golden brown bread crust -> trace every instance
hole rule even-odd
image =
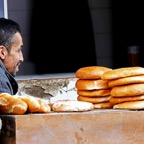
[[[78,79],[75,84],[75,87],[79,90],[94,90],[98,89],[96,90],[101,89],[108,89],[109,88],[108,83],[108,81],[99,79],[100,80],[88,80]]]
[[[102,109],[113,108],[113,104],[109,102],[100,102],[102,103],[97,103],[93,104],[95,109]]]
[[[10,94],[6,93],[1,93],[0,96],[0,111],[1,113],[14,114],[20,115],[25,113],[27,111],[28,105],[23,101],[19,98],[15,96],[11,96]],[[4,104],[1,103],[5,102],[4,103]]]
[[[51,111],[51,107],[46,103],[45,103],[40,99],[38,99],[39,105],[40,103],[40,109],[36,112],[43,113],[47,113]]]
[[[120,103],[127,102],[140,100],[144,100],[144,95],[140,95],[142,96],[133,96],[119,97],[111,97],[110,99],[110,103],[112,103],[114,105]]]
[[[133,101],[120,103],[113,106],[113,109],[122,109],[133,110],[137,110],[144,109],[144,101],[142,100],[140,101]]]
[[[144,73],[144,68],[142,67],[123,67],[125,68],[120,68],[114,69],[110,71],[108,71],[104,73],[101,75],[101,79],[106,80],[111,80],[121,78],[130,76],[143,75]]]
[[[127,77],[116,79],[109,81],[108,85],[111,87],[115,87],[116,86],[129,84],[136,83],[144,83],[144,75],[139,75],[141,76],[133,76]]]
[[[28,112],[32,113],[30,112],[46,113],[51,111],[51,107],[47,104],[45,103],[40,99],[38,99],[34,97],[28,97],[24,96],[14,95],[13,96],[7,93],[3,93],[1,94],[0,95],[0,111],[1,113],[14,114],[23,114],[27,112]]]
[[[109,96],[111,91],[111,89],[103,89],[101,90],[77,90],[77,94],[83,96],[91,97],[100,96]]]
[[[133,84],[125,85],[121,86],[113,87],[111,91],[111,96],[116,97],[131,96],[143,95],[144,93],[144,83],[140,84]]]
[[[75,74],[77,78],[84,79],[100,79],[102,74],[107,71],[109,70],[113,70],[111,69],[106,67],[100,66],[90,66],[86,67],[83,67],[77,70]]]
[[[0,96],[0,106],[6,106],[10,103],[9,102],[4,96],[3,98],[3,94],[1,95]]]
[[[88,102],[84,102],[73,100],[62,100],[54,102],[52,106],[52,110],[56,112],[72,112],[76,111],[74,112],[79,111],[86,111],[94,109],[94,105],[93,104]]]
[[[40,109],[40,104],[36,98],[31,96],[29,97],[23,96],[19,96],[21,100],[23,100],[26,104],[27,102],[28,108],[27,112],[29,113],[38,112]]]
[[[79,101],[83,101],[92,103],[96,103],[107,102],[109,101],[111,96],[99,97],[89,97],[81,96],[77,96],[77,100]]]

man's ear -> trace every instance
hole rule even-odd
[[[6,54],[7,52],[5,47],[1,45],[0,46],[0,59],[5,59]]]

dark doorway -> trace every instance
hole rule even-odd
[[[112,15],[113,23],[112,21],[113,27],[113,47],[114,57],[113,61],[114,63],[114,68],[122,67],[126,67],[129,66],[128,59],[128,47],[131,46],[139,46],[139,62],[140,60],[139,66],[144,66],[143,56],[144,54],[144,26],[143,15],[144,11],[142,1],[136,0],[130,1],[132,0],[112,0]]]
[[[51,73],[56,73],[75,72],[78,68],[91,65],[96,65],[96,56],[93,30],[90,12],[87,0],[60,1],[42,1],[42,2],[33,0],[33,9],[31,23],[31,33],[30,60],[35,63],[36,67],[36,74]]]

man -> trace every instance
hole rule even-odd
[[[8,93],[12,95],[14,95],[17,93],[18,89],[18,84],[14,77],[16,77],[15,76],[19,69],[19,67],[21,63],[24,60],[22,52],[23,42],[22,36],[21,33],[21,29],[19,25],[14,21],[10,19],[2,18],[0,18],[0,93]]]

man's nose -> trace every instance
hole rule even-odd
[[[21,51],[20,56],[20,61],[23,62],[24,60],[23,53]]]

